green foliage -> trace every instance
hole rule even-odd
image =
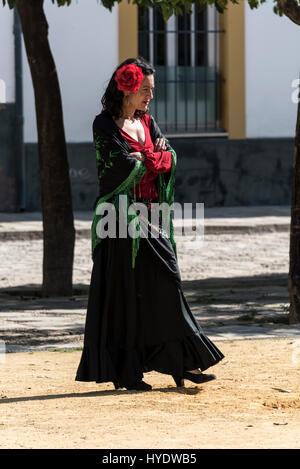
[[[260,4],[262,4],[266,2],[266,0],[248,0],[248,3],[251,9],[258,8]],[[277,0],[273,0],[276,2],[277,2]]]
[[[14,8],[15,2],[15,0],[2,0],[2,2],[4,7],[6,3],[7,3],[10,9]]]
[[[274,0],[275,6],[274,4],[273,9],[274,13],[280,15],[278,16],[283,16],[283,10],[281,5],[280,0]]]
[[[191,14],[191,8],[193,4],[197,4],[200,10],[202,11],[206,9],[208,5],[215,5],[216,9],[219,13],[223,13],[228,7],[228,3],[239,4],[241,0],[95,0],[111,11],[114,5],[123,1],[127,1],[127,3],[132,3],[141,6],[151,7],[158,6],[161,10],[164,20],[167,21],[173,14],[178,15],[183,15],[184,11]],[[273,12],[283,17],[283,12],[280,0],[274,0]],[[247,0],[248,4],[251,9],[257,9],[262,4],[266,2],[266,0]],[[57,4],[58,7],[67,6],[76,0],[51,0],[53,4]],[[10,9],[14,8],[16,0],[2,0],[3,6],[8,5]],[[300,0],[295,0],[298,5]]]
[[[69,6],[72,2],[72,0],[50,0],[53,2],[51,3],[56,3],[59,7],[61,6],[65,6],[65,5]],[[2,1],[4,7],[7,3],[10,9],[14,8],[15,4],[15,0],[2,0]],[[27,0],[23,0],[21,1],[25,1]]]

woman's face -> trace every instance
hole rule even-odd
[[[152,74],[150,75],[146,75],[140,86],[140,87],[137,92],[133,93],[130,94],[129,100],[131,105],[137,110],[146,111],[148,106],[151,99],[153,99],[153,95],[152,91],[154,88],[154,75]]]

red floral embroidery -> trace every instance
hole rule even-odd
[[[117,83],[117,87],[119,90],[136,92],[139,88],[144,78],[144,75],[140,67],[133,63],[131,64],[127,64],[122,67],[118,69],[115,75],[115,80]]]

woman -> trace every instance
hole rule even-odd
[[[174,201],[174,176],[176,164],[176,153],[162,133],[152,116],[146,112],[153,95],[155,69],[141,57],[137,59],[130,58],[121,63],[113,74],[102,99],[103,111],[94,118],[93,128],[100,192],[95,202],[92,229],[92,249],[93,267],[89,292],[83,351],[76,376],[77,381],[113,382],[116,389],[123,387],[129,389],[150,390],[151,386],[143,381],[143,373],[153,370],[172,375],[177,386],[183,386],[185,378],[195,383],[203,383],[216,377],[201,372],[217,363],[224,357],[221,351],[206,337],[192,314],[182,291],[171,215],[161,215],[154,220],[152,209],[155,203],[172,205]],[[139,235],[125,236],[119,224],[111,237],[103,235],[107,221],[104,215],[105,203],[112,204],[111,218]],[[146,216],[128,210],[129,206],[138,202],[146,204]],[[165,230],[165,220],[169,221],[170,231]]]

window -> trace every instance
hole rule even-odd
[[[191,14],[184,12],[183,16],[173,16],[165,23],[159,8],[138,7],[139,28],[139,54],[155,66],[156,71],[154,97],[150,104],[152,113],[158,121],[161,128],[167,134],[193,133],[207,133],[213,131],[222,131],[219,127],[219,87],[220,79],[218,69],[218,45],[219,33],[224,31],[217,30],[218,16],[214,6],[209,6],[202,12],[194,3]]]

